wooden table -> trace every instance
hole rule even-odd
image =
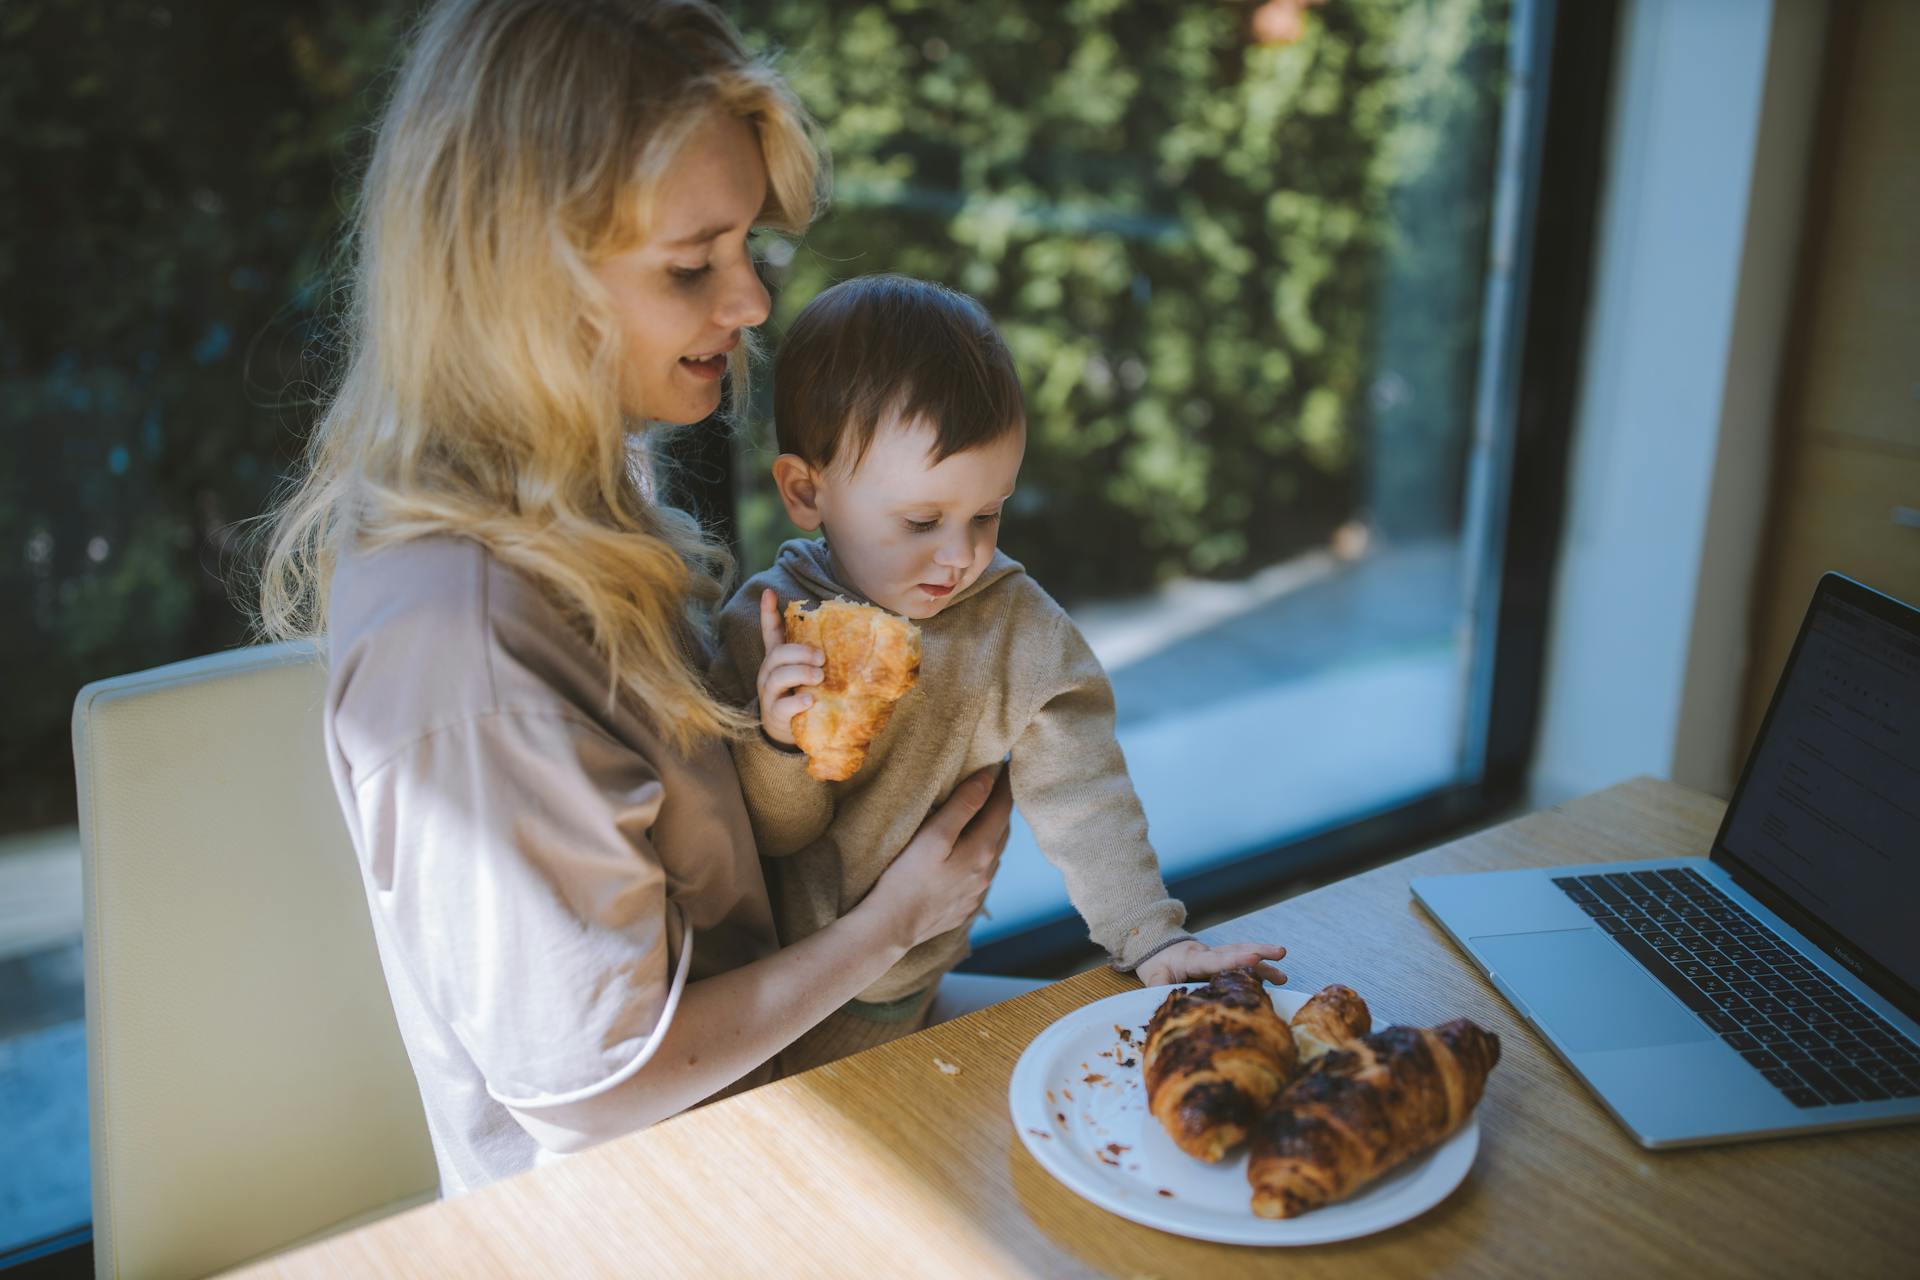
[[[1209,941],[1273,939],[1288,945],[1290,986],[1311,990],[1343,980],[1404,1022],[1469,1016],[1503,1037],[1503,1058],[1481,1106],[1482,1143],[1473,1173],[1447,1201],[1416,1220],[1366,1239],[1312,1248],[1264,1250],[1185,1240],[1106,1214],[1059,1186],[1026,1152],[1009,1121],[1005,1090],[1020,1050],[1057,1016],[1132,985],[1109,970],[1090,972],[863,1055],[754,1091],[459,1199],[433,1204],[255,1266],[247,1276],[526,1276],[530,1275],[1310,1277],[1649,1275],[1912,1276],[1920,1273],[1920,1128],[1889,1129],[1656,1153],[1638,1148],[1412,902],[1406,884],[1413,875],[1703,852],[1718,823],[1722,802],[1644,778],[1465,838],[1282,903],[1206,933]]]

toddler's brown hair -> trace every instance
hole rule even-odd
[[[895,274],[876,274],[842,282],[821,292],[803,308],[780,342],[774,373],[774,417],[779,448],[822,470],[849,449],[848,469],[858,466],[884,417],[895,412],[902,423],[925,422],[936,433],[931,462],[996,441],[1025,425],[1024,397],[1011,354],[984,308],[972,297],[942,285]]]

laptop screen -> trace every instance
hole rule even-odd
[[[1722,832],[1721,848],[1906,985],[1920,988],[1920,927],[1916,927],[1920,890],[1920,636],[1823,588],[1817,596]]]

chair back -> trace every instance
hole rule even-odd
[[[76,698],[73,726],[84,878],[85,997],[96,1275],[152,1277],[200,1276],[433,1196],[438,1176],[419,1099],[379,964],[357,862],[330,780],[321,733],[327,670],[319,647],[303,642],[236,650],[90,684]]]

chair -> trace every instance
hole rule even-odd
[[[199,1276],[433,1197],[438,1178],[414,1077],[403,1049],[378,959],[356,861],[325,765],[321,725],[326,666],[316,645],[293,643],[232,651],[90,684],[76,698],[73,728],[84,874],[86,1012],[96,1275]]]

